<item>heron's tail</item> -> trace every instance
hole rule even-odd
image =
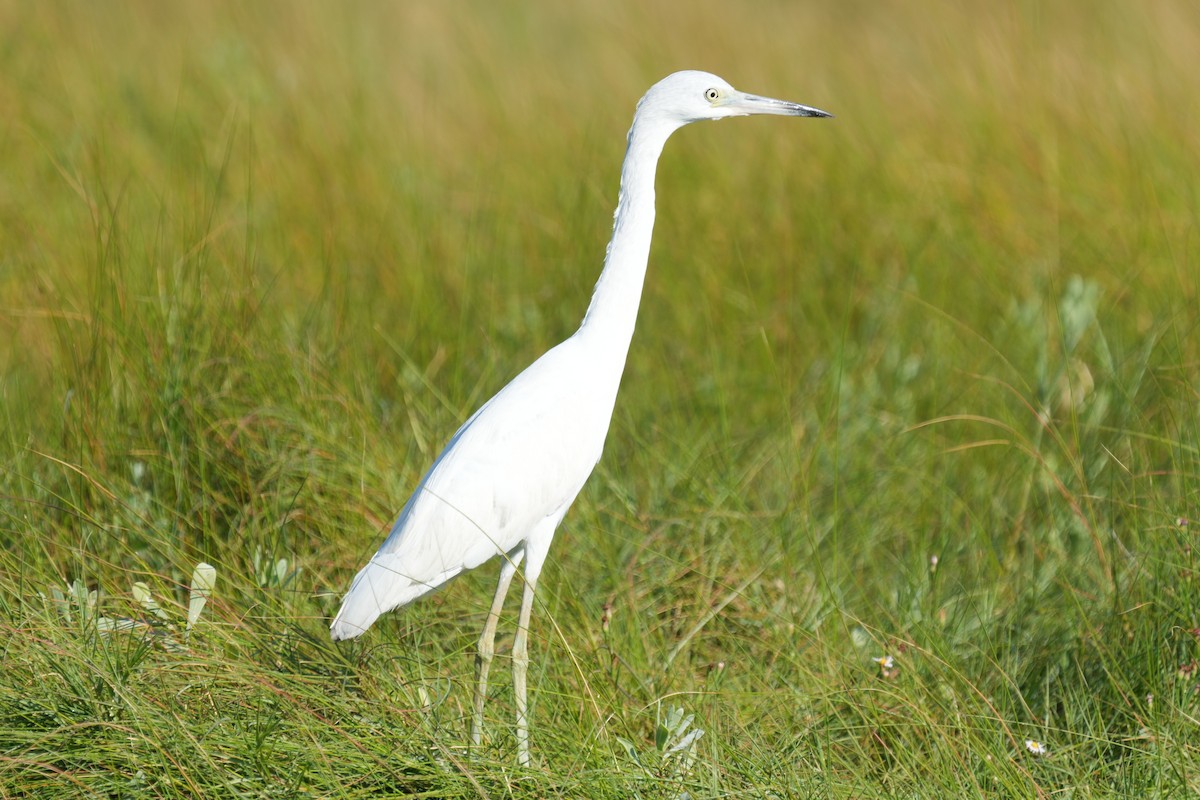
[[[433,589],[438,585],[414,580],[403,573],[394,555],[377,555],[357,574],[331,626],[331,636],[334,641],[357,637],[366,631],[381,614],[408,603]]]

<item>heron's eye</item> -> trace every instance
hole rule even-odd
[[[705,91],[705,95],[706,99],[710,102],[715,102],[719,98],[720,94],[719,90],[715,88],[710,88]]]

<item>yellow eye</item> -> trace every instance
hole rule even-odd
[[[705,95],[706,99],[710,102],[715,102],[719,98],[720,94],[719,90],[715,88],[710,88],[705,91]]]

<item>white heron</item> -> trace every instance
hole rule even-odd
[[[714,74],[683,70],[658,81],[639,101],[628,136],[611,241],[591,301],[577,332],[536,360],[480,408],[456,432],[419,483],[380,548],[355,578],[330,628],[333,640],[360,636],[383,613],[413,601],[461,573],[501,556],[499,582],[478,644],[471,739],[475,746],[481,743],[484,704],[498,618],[513,576],[523,562],[524,589],[512,651],[518,762],[529,765],[527,697],[528,632],[536,584],[557,527],[600,459],[636,320],[655,220],[655,169],[667,138],[682,126],[695,121],[756,114],[828,118],[827,112],[799,104],[742,93]]]

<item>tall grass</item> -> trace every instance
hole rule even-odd
[[[1200,574],[1194,550],[1200,468],[1197,210],[1200,14],[1187,2],[1137,4],[587,4],[539,9],[480,4],[7,4],[0,7],[0,255],[0,677],[0,797],[748,796],[753,797],[1186,796],[1197,791]],[[492,574],[469,575],[343,647],[329,643],[325,624],[343,590],[448,434],[489,394],[577,324],[600,266],[632,104],[653,79],[687,66],[714,70],[744,88],[828,108],[832,122],[743,121],[690,127],[672,140],[659,172],[659,221],[642,311],[605,457],[560,533],[540,589],[534,628],[534,770],[515,769],[510,688],[497,668],[483,753],[464,750],[472,648],[490,597]],[[194,567],[213,564],[218,579],[199,621],[187,630]]]

